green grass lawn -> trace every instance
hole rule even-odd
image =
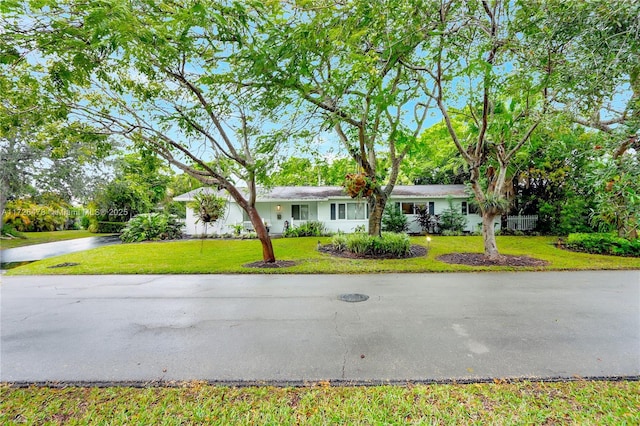
[[[525,255],[549,261],[549,266],[534,268],[513,268],[501,266],[477,267],[448,264],[435,259],[442,254],[457,252],[483,252],[482,238],[478,236],[462,237],[448,237],[434,236],[430,244],[430,249],[427,256],[419,258],[388,260],[348,259],[334,257],[316,251],[318,241],[328,244],[329,238],[294,238],[273,240],[276,257],[281,260],[292,260],[298,263],[291,268],[247,268],[242,265],[261,259],[261,246],[258,240],[186,240],[171,242],[156,242],[107,246],[39,261],[10,270],[7,275],[64,274],[142,274],[237,273],[358,273],[413,272],[494,271],[521,270],[587,270],[610,269],[640,269],[640,258],[628,258],[569,252],[555,247],[556,237],[498,237],[497,243],[502,254]],[[425,237],[413,237],[411,243],[427,245]],[[79,265],[59,268],[49,267],[64,263],[76,263]]]
[[[69,230],[65,231],[41,232],[27,232],[23,233],[26,238],[6,239],[0,239],[0,248],[3,249],[15,248],[25,246],[73,239],[106,235],[112,235],[110,234],[100,234],[92,233],[86,230]]]
[[[598,382],[580,381],[565,383],[536,383],[526,382],[509,384],[431,385],[358,387],[341,387],[319,386],[296,388],[255,387],[243,388],[219,387],[196,383],[174,388],[95,388],[69,387],[58,389],[42,387],[18,388],[0,387],[0,424],[7,424],[233,424],[249,425],[262,424],[284,425],[303,424],[565,424],[640,424],[640,382]]]

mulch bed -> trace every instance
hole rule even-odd
[[[474,266],[502,266],[525,267],[536,267],[547,266],[549,262],[542,260],[533,258],[526,256],[502,255],[497,260],[490,260],[480,253],[450,253],[452,254],[441,255],[437,259],[444,262],[452,264],[458,264]]]
[[[252,268],[282,268],[291,267],[297,264],[295,261],[282,261],[270,262],[272,263],[262,261],[253,262],[248,264],[243,265],[243,267]]]
[[[46,268],[59,268],[75,266],[80,265],[79,263],[73,263],[66,262],[66,263],[57,264],[55,265],[49,266]]]
[[[331,244],[318,247],[318,251],[338,257],[356,259],[402,259],[420,257],[424,256],[428,253],[426,247],[419,245],[412,245],[409,254],[405,256],[381,255],[359,254],[352,253],[348,251],[341,251],[335,250]]]
[[[474,266],[500,266],[523,267],[538,267],[547,266],[550,262],[525,256],[501,255],[499,259],[495,260],[487,259],[482,253],[450,253],[452,254],[440,255],[437,259],[444,262],[452,264],[460,264]],[[341,251],[335,250],[331,244],[318,247],[318,251],[334,256],[353,259],[399,259],[421,257],[426,256],[427,252],[427,248],[420,245],[412,245],[408,255],[401,257],[389,255],[383,255],[357,254],[346,251]],[[284,268],[296,265],[295,261],[277,261],[274,263],[266,263],[262,261],[256,261],[242,266],[249,268]]]

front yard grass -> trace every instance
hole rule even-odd
[[[100,388],[67,387],[58,389],[43,387],[16,388],[0,387],[0,424],[7,424],[286,424],[588,424],[640,424],[640,382],[575,381],[566,383],[543,383],[533,382],[454,385],[426,385],[351,387],[333,387],[325,385],[297,388],[254,387],[238,388],[192,383],[173,388],[138,388],[122,387]]]
[[[89,237],[109,235],[113,234],[100,234],[92,233],[86,230],[67,230],[65,231],[41,232],[23,232],[26,238],[4,239],[0,239],[0,249],[7,249],[20,247],[37,244],[61,241]]]
[[[407,259],[378,260],[337,258],[317,251],[317,243],[327,244],[330,238],[282,238],[272,240],[278,260],[292,260],[298,263],[290,268],[245,268],[245,264],[261,260],[261,246],[258,240],[190,240],[114,245],[42,260],[10,270],[6,275],[73,274],[189,274],[212,273],[285,273],[291,274],[322,273],[438,272],[538,270],[587,270],[640,269],[640,258],[630,258],[577,253],[556,248],[556,237],[518,237],[506,236],[498,237],[498,246],[502,254],[525,255],[548,261],[548,266],[531,268],[499,266],[481,267],[448,264],[437,260],[439,255],[457,252],[483,252],[482,238],[478,236],[460,237],[433,236],[427,256]],[[428,245],[425,237],[412,237],[412,244]],[[65,263],[78,264],[74,266],[54,268],[50,267]]]

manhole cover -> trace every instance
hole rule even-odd
[[[338,299],[342,301],[354,303],[357,302],[361,302],[365,301],[369,299],[369,295],[359,294],[342,294],[338,296]]]

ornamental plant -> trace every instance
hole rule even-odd
[[[120,237],[123,242],[128,243],[146,241],[161,240],[178,239],[182,237],[182,229],[183,225],[176,216],[162,213],[150,213],[148,214],[140,214],[131,219],[127,224]]]
[[[360,173],[352,173],[345,176],[345,180],[343,185],[347,194],[353,198],[364,198],[368,197],[372,195],[374,190],[375,184],[374,180],[364,174]]]
[[[225,198],[212,194],[208,194],[201,192],[194,196],[194,201],[189,203],[189,207],[192,208],[194,212],[198,217],[197,222],[201,222],[205,224],[212,223],[219,219],[225,212],[227,202]]]

